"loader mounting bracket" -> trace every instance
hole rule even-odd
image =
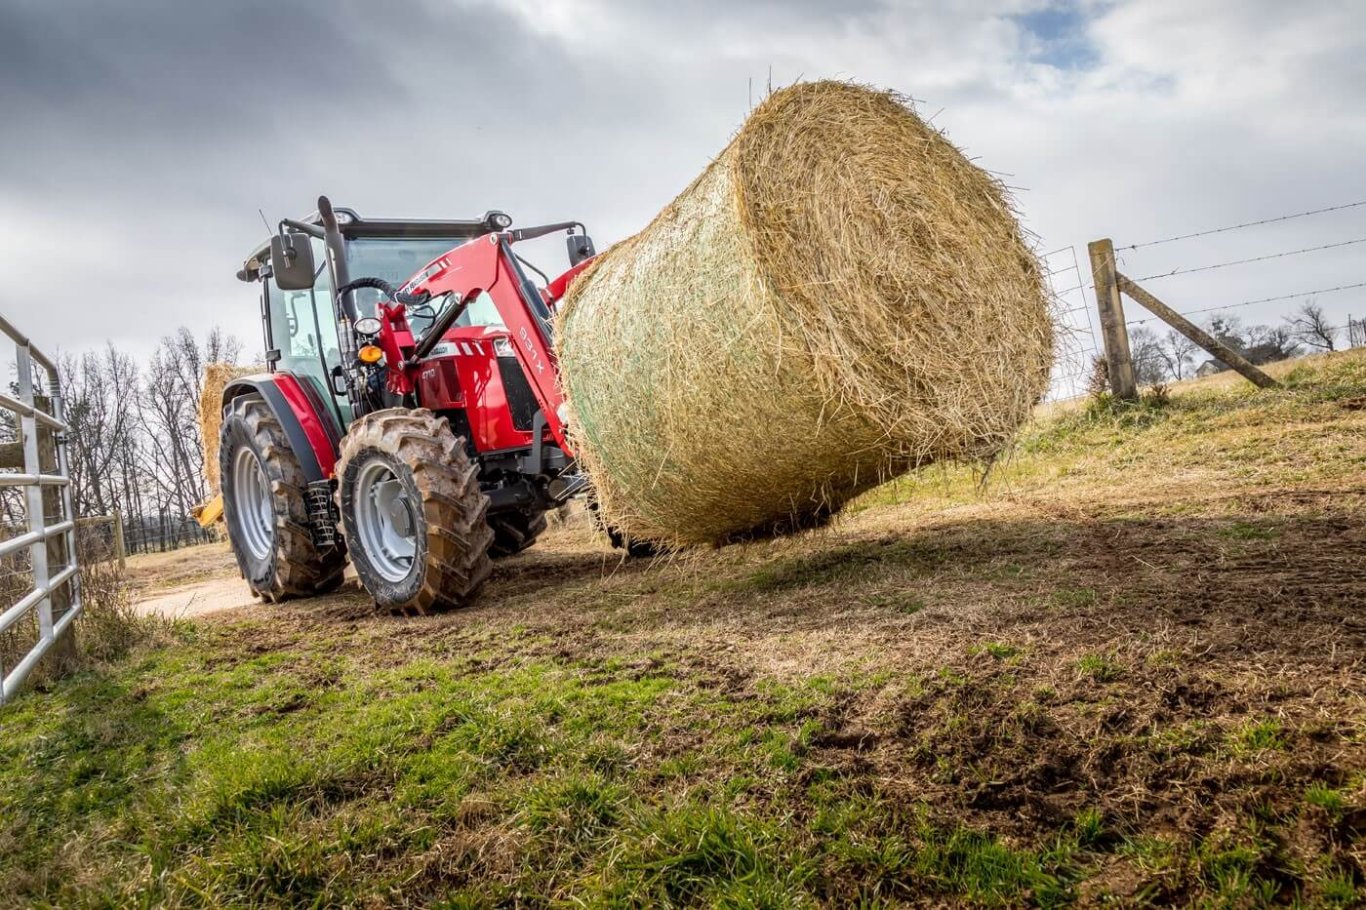
[[[333,495],[332,483],[328,480],[320,480],[309,483],[306,488],[306,499],[310,530],[315,546],[322,548],[336,547],[336,529],[339,517]]]

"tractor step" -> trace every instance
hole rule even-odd
[[[310,529],[315,546],[323,548],[336,546],[336,529],[339,518],[333,495],[332,483],[328,479],[308,483],[306,490],[306,499]]]

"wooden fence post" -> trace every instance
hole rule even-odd
[[[1117,282],[1120,289],[1145,308],[1175,328],[1193,342],[1261,388],[1277,387],[1277,382],[1230,347],[1222,343],[1186,319],[1126,276],[1117,273]]]
[[[124,536],[124,528],[121,510],[115,509],[113,517],[113,536],[114,554],[117,559],[120,571],[126,571],[126,552]]]
[[[1101,323],[1106,362],[1111,389],[1116,398],[1123,400],[1133,400],[1138,397],[1137,384],[1132,362],[1128,335],[1118,283],[1113,244],[1109,238],[1091,242],[1088,246],[1098,311]]]

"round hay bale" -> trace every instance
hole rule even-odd
[[[1046,388],[1052,353],[1052,320],[1042,272],[1014,217],[1004,189],[894,95],[842,82],[815,82],[779,90],[757,108],[721,155],[642,232],[607,251],[573,284],[560,310],[556,345],[577,454],[594,483],[603,519],[631,536],[675,546],[715,542],[785,529],[820,519],[863,490],[904,471],[943,459],[989,457],[1003,448]]]

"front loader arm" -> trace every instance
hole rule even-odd
[[[559,383],[557,362],[553,349],[550,311],[536,287],[526,278],[511,251],[509,237],[505,234],[488,234],[454,249],[440,257],[415,275],[401,290],[409,295],[426,291],[433,299],[450,293],[455,308],[452,320],[482,292],[488,293],[512,337],[515,353],[555,441],[567,454],[571,454],[566,435],[564,402]],[[433,324],[418,351],[439,340],[430,333],[445,334],[441,324]],[[409,369],[417,368],[416,359],[408,364]]]

